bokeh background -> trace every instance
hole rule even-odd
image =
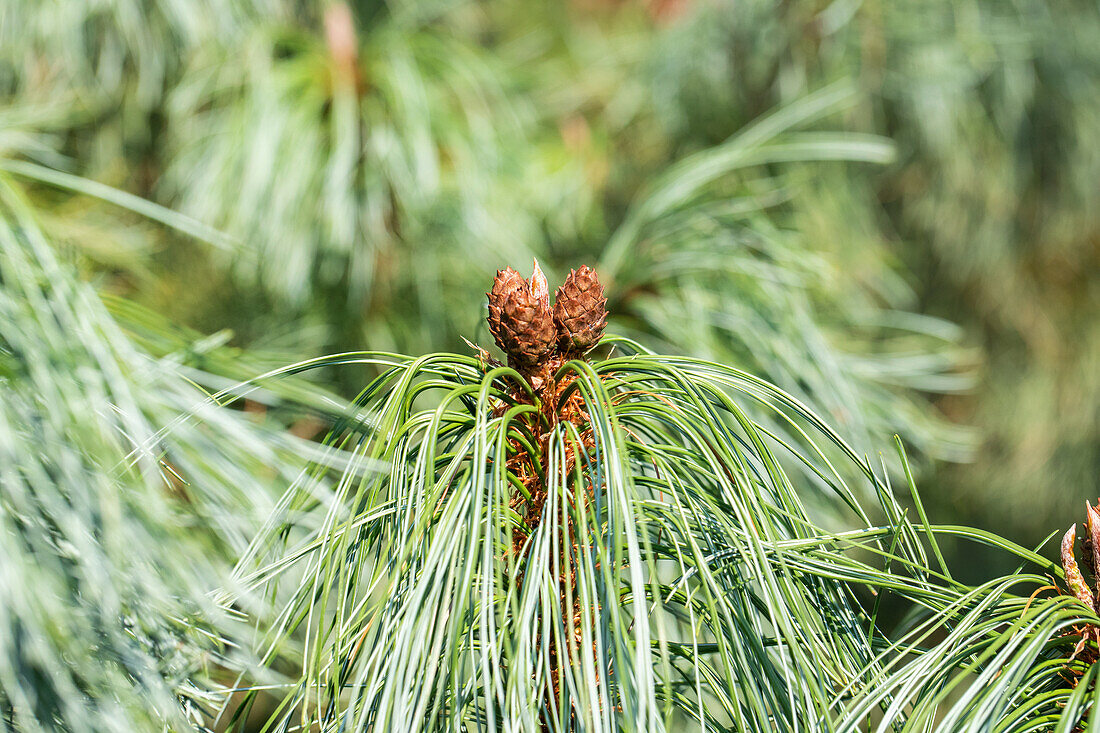
[[[44,324],[26,304],[45,296],[53,306],[57,351],[35,355],[64,383],[77,341],[102,369],[101,328],[121,344],[109,364],[164,363],[233,380],[314,355],[367,348],[399,351],[468,350],[463,338],[488,346],[483,296],[495,270],[511,264],[527,274],[535,256],[554,281],[582,262],[595,266],[609,287],[612,328],[656,349],[701,355],[765,376],[813,406],[874,461],[898,433],[913,457],[929,512],[939,522],[978,525],[1030,546],[1067,527],[1100,491],[1100,10],[1087,0],[347,0],[5,0],[0,6],[0,179],[7,258],[30,247],[34,257],[4,270],[8,394],[33,396],[26,409],[57,416],[14,343]],[[226,541],[202,546],[201,558],[232,557],[294,469],[240,443],[208,469],[227,489],[213,498],[239,509]],[[363,384],[355,372],[319,370],[312,385],[350,399]],[[244,487],[233,466],[269,461],[267,484]],[[977,578],[999,571],[971,549],[953,562]],[[320,427],[289,417],[278,430],[307,443]],[[68,425],[109,413],[108,401],[68,409]],[[165,392],[134,398],[148,416],[147,398],[177,409]],[[94,319],[86,335],[70,318]]]

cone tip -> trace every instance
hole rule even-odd
[[[534,259],[532,274],[528,281],[529,292],[546,308],[549,304],[549,295],[547,281],[545,276],[539,266],[537,259]]]

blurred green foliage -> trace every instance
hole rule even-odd
[[[1094,495],[1100,462],[1100,320],[1100,266],[1100,157],[1093,142],[1100,134],[1100,11],[1093,2],[968,1],[952,3],[900,2],[806,2],[706,3],[674,29],[655,63],[672,133],[689,143],[703,144],[744,124],[757,110],[800,95],[825,80],[850,79],[866,92],[856,118],[858,127],[886,135],[897,144],[898,162],[873,179],[874,196],[847,196],[836,223],[870,218],[904,263],[921,311],[961,324],[982,357],[975,391],[939,400],[939,406],[956,421],[976,426],[982,443],[973,463],[939,468],[936,499],[953,516],[1037,542],[1075,515],[1081,499]]]
[[[874,436],[898,432],[929,457],[965,457],[968,438],[929,409],[913,387],[952,392],[962,387],[957,337],[946,324],[911,317],[915,302],[881,236],[868,225],[857,245],[828,240],[850,235],[851,226],[816,234],[805,227],[822,176],[858,181],[853,199],[866,199],[869,167],[892,159],[889,142],[847,131],[854,94],[849,85],[809,89],[775,106],[758,105],[752,134],[734,135],[751,117],[724,130],[724,141],[697,140],[670,124],[653,69],[676,28],[663,29],[652,8],[513,3],[324,4],[306,9],[287,3],[274,12],[249,2],[189,9],[155,2],[98,5],[58,15],[38,3],[15,3],[7,28],[65,25],[65,32],[13,37],[6,66],[13,96],[21,101],[65,94],[82,102],[53,108],[76,117],[35,119],[56,137],[33,158],[146,196],[231,236],[219,250],[160,234],[128,260],[84,246],[93,269],[112,275],[111,289],[199,330],[233,329],[237,344],[305,355],[364,346],[419,352],[441,347],[462,348],[461,336],[481,336],[480,295],[494,269],[538,256],[553,274],[585,261],[599,264],[612,286],[620,327],[663,347],[713,357],[763,373],[850,428],[862,450],[874,451]],[[90,33],[95,41],[83,56],[47,52],[49,43]]]
[[[204,691],[190,683],[226,652],[219,635],[234,625],[209,594],[228,583],[231,564],[274,507],[270,484],[292,481],[305,464],[301,440],[273,426],[256,423],[241,412],[222,409],[198,387],[199,373],[186,367],[182,352],[157,360],[123,333],[95,292],[56,257],[20,187],[5,174],[0,177],[0,377],[4,393],[0,406],[0,570],[4,591],[0,615],[0,726],[8,730],[133,731],[203,720]],[[203,345],[193,340],[188,346],[202,352]]]
[[[93,339],[77,355],[49,356],[56,380],[85,361],[127,365],[168,356],[200,372],[240,379],[243,368],[350,349],[463,350],[462,336],[486,344],[482,293],[495,269],[539,258],[553,279],[582,262],[598,265],[609,285],[615,329],[659,350],[694,354],[760,374],[828,416],[861,452],[876,452],[895,431],[924,458],[926,493],[938,517],[992,527],[1027,544],[1070,522],[1100,469],[1100,152],[1100,10],[1091,2],[863,0],[572,0],[364,0],[348,3],[281,0],[7,0],[0,9],[0,167],[24,214],[5,204],[6,258],[37,242],[37,279],[103,297],[90,311],[118,351],[108,361]],[[74,444],[72,465],[115,451],[105,410],[36,402],[45,392],[9,366],[1,377],[26,425],[32,412],[58,416],[54,442]],[[186,406],[134,376],[143,389],[131,415],[150,432]],[[132,586],[123,567],[115,578],[127,598],[172,596],[196,578],[165,578],[161,595]],[[245,528],[233,526],[230,539],[213,534],[208,589]],[[354,395],[362,375],[319,370],[320,386]],[[13,325],[0,347],[3,359],[22,364],[14,337],[33,326]],[[283,466],[249,495],[261,504],[275,497]],[[14,325],[32,317],[5,276]],[[194,348],[215,331],[240,351]],[[217,526],[227,497],[195,506]],[[152,493],[146,472],[116,480]],[[47,295],[45,303],[72,312],[69,296]]]

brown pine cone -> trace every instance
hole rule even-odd
[[[538,363],[552,348],[557,338],[557,331],[549,305],[549,296],[546,281],[536,261],[531,280],[525,280],[515,271],[510,268],[498,272],[489,296],[489,328],[497,344],[509,357],[510,362],[521,368],[528,368]]]
[[[594,270],[583,264],[579,269],[570,272],[562,286],[557,289],[553,315],[559,330],[560,345],[564,353],[583,354],[597,343],[606,325],[607,313],[603,288]]]

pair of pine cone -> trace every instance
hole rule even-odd
[[[526,280],[516,271],[509,267],[497,272],[492,289],[487,295],[489,302],[488,325],[497,345],[508,355],[510,365],[528,373],[552,357],[578,358],[596,345],[606,325],[607,313],[603,289],[594,270],[585,265],[571,272],[556,292],[555,302],[551,308],[546,278],[535,260],[532,276]]]

